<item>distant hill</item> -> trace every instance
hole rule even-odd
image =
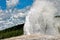
[[[24,34],[23,33],[23,28],[24,24],[20,24],[22,25],[17,25],[7,29],[0,31],[0,39],[2,39],[12,37],[20,35]]]

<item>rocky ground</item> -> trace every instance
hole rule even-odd
[[[56,36],[46,35],[41,35],[37,34],[34,34],[30,35],[24,35],[15,37],[4,39],[1,40],[60,40],[60,36]]]

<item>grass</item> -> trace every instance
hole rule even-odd
[[[8,38],[20,35],[24,34],[23,33],[23,26],[24,24],[20,25],[18,25],[11,28],[10,28],[0,31],[0,39]]]

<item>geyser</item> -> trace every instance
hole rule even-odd
[[[35,0],[35,1],[32,6],[29,12],[28,11],[28,15],[26,17],[26,21],[24,27],[24,33],[25,35],[36,34],[41,34],[54,35],[59,35],[58,26],[57,28],[56,23],[55,14],[58,14],[59,10],[58,12],[59,8],[58,9],[59,5],[59,1],[57,0],[58,1],[54,0]]]

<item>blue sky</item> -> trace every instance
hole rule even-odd
[[[4,10],[5,8],[6,10],[6,0],[0,0],[0,8]]]
[[[15,8],[20,9],[25,8],[27,6],[32,5],[33,1],[34,0],[19,0],[19,2],[15,7]],[[6,0],[0,0],[0,9],[5,10],[6,8]]]

